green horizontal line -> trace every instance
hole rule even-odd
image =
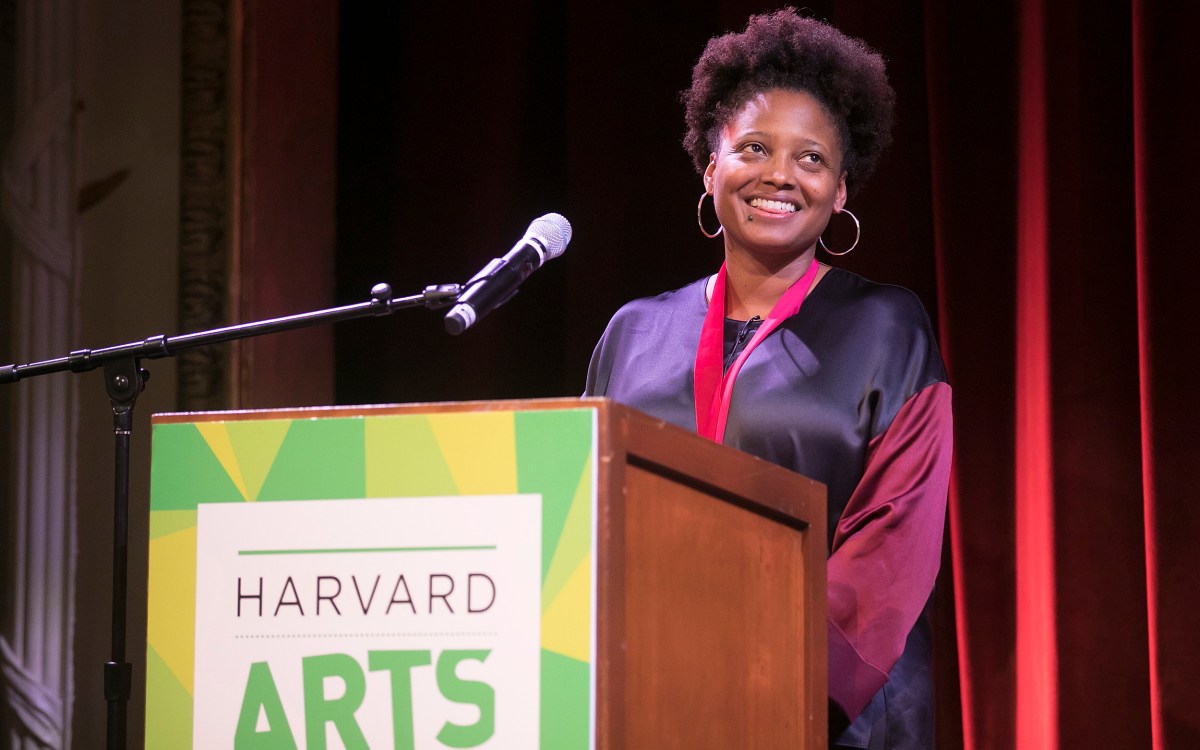
[[[478,546],[444,546],[422,547],[391,547],[355,548],[299,549],[242,550],[237,553],[241,556],[262,555],[334,554],[363,553],[429,552],[434,551],[467,551],[496,550],[496,545],[480,545]]]

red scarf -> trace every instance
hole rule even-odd
[[[695,362],[694,383],[697,433],[719,443],[723,441],[734,382],[742,366],[754,348],[787,318],[795,314],[800,308],[817,275],[818,264],[814,258],[805,273],[785,292],[727,372],[723,372],[723,357],[725,306],[726,267],[723,263],[717,275],[702,329]]]

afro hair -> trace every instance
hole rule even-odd
[[[853,194],[867,180],[884,150],[890,145],[896,95],[888,82],[883,58],[859,39],[849,37],[825,22],[799,15],[794,9],[786,8],[770,14],[751,16],[745,31],[711,38],[693,70],[691,87],[680,95],[685,107],[686,132],[683,145],[702,174],[719,142],[720,129],[755,95],[774,88],[808,92],[820,102],[837,126],[849,191]]]

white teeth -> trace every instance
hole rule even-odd
[[[768,210],[794,212],[798,209],[795,205],[789,202],[770,200],[759,198],[753,198],[748,203],[753,207],[762,208]]]

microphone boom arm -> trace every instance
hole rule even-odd
[[[371,299],[365,302],[234,325],[208,330],[171,336],[155,335],[140,341],[96,349],[79,349],[61,357],[25,364],[0,365],[0,385],[28,378],[62,371],[83,372],[94,370],[108,362],[121,359],[155,359],[173,356],[183,350],[278,332],[366,317],[387,315],[399,309],[421,306],[431,309],[444,307],[456,301],[465,287],[458,284],[429,285],[420,294],[393,298],[391,285],[382,282],[371,289]]]

